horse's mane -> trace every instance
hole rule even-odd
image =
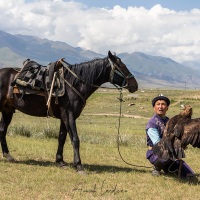
[[[96,58],[90,61],[83,62],[79,64],[70,65],[69,67],[82,81],[83,79],[86,84],[93,84],[95,80],[100,74],[100,73],[104,71],[103,66],[104,66],[106,61],[107,61],[107,57],[105,58]],[[75,83],[79,80],[76,77],[69,72],[66,72],[67,76],[67,79],[70,80],[71,84],[77,84]]]

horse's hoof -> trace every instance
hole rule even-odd
[[[3,153],[3,157],[5,158],[10,162],[15,162],[15,159],[8,153]]]
[[[82,165],[77,165],[76,168],[78,174],[83,175],[87,175],[86,171],[85,173],[83,166],[82,168]]]
[[[67,167],[67,163],[63,161],[55,163],[61,168],[65,169]]]

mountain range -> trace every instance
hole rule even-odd
[[[28,58],[34,60],[43,65],[47,65],[48,63],[53,62],[61,58],[65,58],[66,62],[73,64],[91,60],[95,58],[102,58],[108,56],[101,54],[95,52],[83,49],[79,47],[73,47],[64,42],[56,41],[52,41],[31,36],[23,35],[13,35],[6,32],[0,30],[0,67],[22,67],[22,62]],[[189,63],[180,64],[169,58],[165,57],[149,55],[145,54],[141,52],[134,52],[130,54],[128,53],[123,53],[116,55],[120,57],[134,75],[139,83],[139,88],[184,88],[188,88],[192,89],[200,87],[200,70],[199,63]],[[186,64],[189,66],[184,66]]]

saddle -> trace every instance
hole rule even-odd
[[[36,62],[29,59],[28,59],[23,62],[23,67],[16,75],[14,80],[11,84],[12,87],[13,85],[13,93],[20,93],[24,95],[32,94],[45,96],[45,93],[49,94],[52,87],[52,91],[51,96],[55,96],[59,97],[64,95],[65,93],[64,80],[63,67],[62,62],[59,61],[50,63],[46,66],[41,65]],[[55,73],[55,78],[54,76]],[[54,77],[54,82],[53,80]]]
[[[16,75],[13,82],[11,84],[10,94],[9,95],[11,99],[13,97],[13,93],[19,93],[23,95],[29,95],[31,94],[43,96],[46,98],[47,102],[48,113],[53,117],[53,113],[50,106],[51,101],[51,97],[55,97],[55,103],[58,104],[58,97],[62,97],[65,93],[65,89],[64,70],[63,71],[64,65],[67,66],[71,65],[69,64],[62,59],[59,60],[55,62],[50,63],[46,66],[41,65],[36,62],[29,59],[28,59],[23,62],[23,67]]]

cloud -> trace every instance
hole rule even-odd
[[[188,11],[176,11],[165,8],[158,4],[149,9],[142,7],[133,7],[123,8],[117,5],[111,9],[105,8],[89,8],[85,5],[74,1],[66,2],[62,0],[36,0],[26,4],[24,0],[0,0],[0,29],[13,34],[20,34],[31,35],[56,41],[63,41],[74,47],[79,46],[86,49],[105,54],[110,50],[117,53],[126,52],[131,53],[135,51],[139,51],[154,55],[169,57],[179,62],[190,60],[200,61],[200,20],[200,9],[195,9]]]

